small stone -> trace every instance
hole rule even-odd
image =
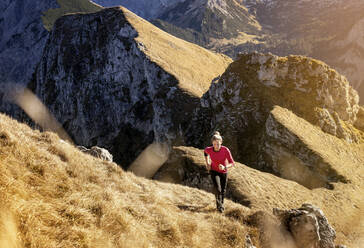
[[[103,148],[97,147],[99,146],[94,146],[89,149],[83,146],[77,146],[78,149],[83,152],[89,154],[93,156],[101,159],[107,161],[113,162],[113,157],[111,153],[107,150]]]

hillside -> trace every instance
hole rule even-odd
[[[245,234],[250,233],[256,243],[257,233],[254,228],[245,225],[233,218],[219,214],[214,209],[214,195],[192,188],[146,180],[123,171],[117,164],[99,160],[83,153],[73,146],[61,140],[54,134],[49,132],[41,133],[19,123],[5,115],[0,114],[0,198],[1,202],[0,223],[0,247],[171,247],[216,247],[241,247],[245,242]],[[228,200],[227,213],[234,211],[248,216],[250,210]],[[225,231],[216,231],[223,226]]]
[[[117,164],[100,160],[83,153],[51,132],[42,133],[16,121],[0,113],[0,197],[2,204],[0,218],[0,246],[10,247],[179,247],[245,247],[247,233],[251,237],[253,244],[258,248],[276,247],[277,239],[280,246],[293,247],[291,234],[287,233],[271,213],[273,207],[284,209],[300,206],[302,202],[311,202],[321,207],[337,231],[337,242],[353,247],[360,247],[363,243],[361,230],[363,225],[363,203],[358,192],[363,185],[353,177],[353,184],[347,185],[338,184],[337,190],[329,191],[322,189],[311,191],[295,183],[250,168],[238,163],[231,175],[230,189],[235,201],[242,203],[248,207],[227,200],[225,213],[221,214],[215,210],[214,196],[204,191],[180,185],[153,181],[137,177],[132,173],[123,171]],[[181,147],[180,151],[186,151],[185,160],[193,159],[192,166],[201,171],[202,161],[201,150]],[[356,157],[362,161],[364,157]],[[358,172],[363,168],[355,168]],[[189,163],[182,161],[181,165]]]
[[[223,73],[232,60],[224,55],[215,53],[172,36],[157,28],[148,22],[122,7],[104,8],[99,12],[88,14],[72,14],[61,17],[56,22],[45,47],[43,55],[32,81],[28,86],[50,110],[76,143],[88,147],[96,145],[106,148],[112,152],[116,161],[127,167],[145,147],[153,142],[167,142],[177,138],[189,123],[190,115],[201,97],[209,88],[212,80]]]

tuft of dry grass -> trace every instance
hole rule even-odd
[[[153,181],[137,177],[132,173],[123,171],[117,164],[103,161],[81,152],[74,146],[60,139],[56,134],[49,132],[42,133],[17,122],[6,115],[0,114],[0,200],[3,211],[0,212],[0,247],[142,247],[243,247],[246,234],[250,233],[253,238],[256,231],[242,222],[243,216],[251,214],[249,209],[227,200],[227,215],[221,214],[215,210],[214,195],[192,188]]]

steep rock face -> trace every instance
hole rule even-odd
[[[319,146],[310,149],[322,135],[322,131],[346,141],[347,144],[363,142],[363,133],[353,126],[357,121],[357,115],[360,108],[358,104],[358,94],[351,87],[345,78],[321,62],[304,57],[296,56],[282,57],[254,53],[247,55],[242,55],[238,60],[231,64],[218,82],[213,83],[201,100],[201,106],[195,112],[194,120],[187,134],[188,138],[188,144],[201,147],[208,145],[210,136],[213,130],[219,130],[223,135],[225,142],[235,155],[237,161],[241,161],[250,166],[274,173],[288,179],[296,181],[310,188],[321,187],[331,187],[328,183],[339,181],[346,182],[345,176],[341,173],[336,171],[341,165],[337,164],[333,167],[316,155],[318,151],[325,151]],[[290,167],[286,171],[288,164],[296,164],[296,169]]]
[[[127,166],[151,142],[169,142],[176,139],[188,123],[192,109],[199,103],[199,98],[208,88],[212,79],[224,71],[231,60],[224,56],[213,53],[168,35],[124,8],[114,7],[91,14],[78,14],[64,16],[57,20],[48,41],[34,80],[29,86],[47,106],[77,143],[86,146],[99,146],[107,148],[114,156],[115,161]]]

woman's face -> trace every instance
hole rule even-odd
[[[217,151],[220,150],[222,142],[219,140],[215,140],[212,142],[214,149],[215,150]]]

